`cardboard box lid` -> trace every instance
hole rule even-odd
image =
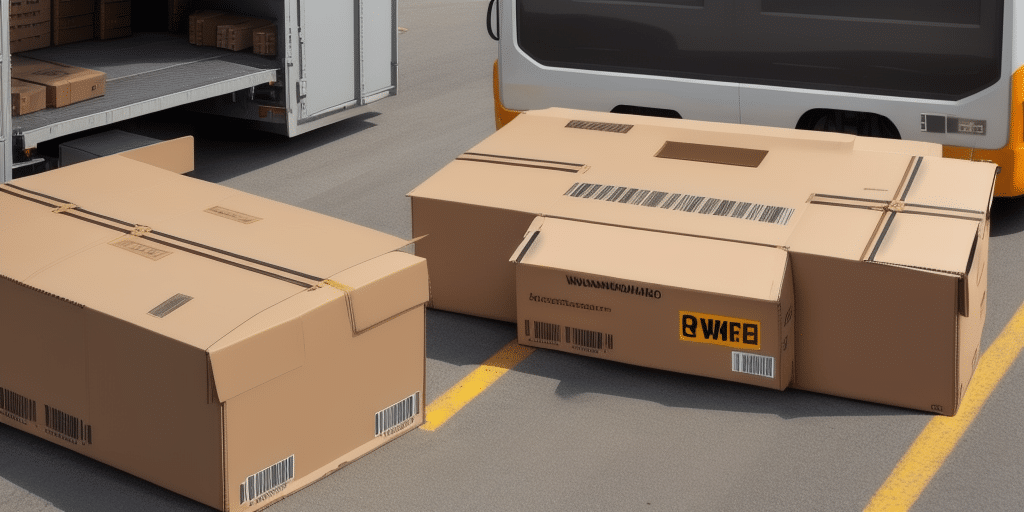
[[[553,108],[525,113],[463,155],[408,194],[412,197],[450,201],[602,223],[772,245],[784,245],[801,217],[811,193],[850,195],[887,202],[894,195],[910,156],[904,151],[921,149],[935,155],[942,149],[933,144],[897,145],[864,140],[851,135],[683,120],[674,120]]]
[[[784,249],[673,234],[552,218],[538,217],[531,226],[520,246],[510,260],[519,264],[554,268],[697,291],[768,301],[779,300],[787,263],[787,254]]]
[[[236,348],[238,332],[263,332],[270,328],[291,330],[279,312],[298,313],[348,295],[356,330],[361,330],[426,301],[426,286],[414,286],[419,278],[425,283],[425,267],[409,270],[424,260],[407,254],[389,255],[409,242],[366,228],[169,172],[123,155],[100,158],[0,185],[0,254],[0,275],[211,353],[215,381],[224,388],[222,398],[236,394],[255,380],[262,382],[302,363],[303,352],[294,335],[260,335]],[[267,349],[276,354],[264,367],[238,372],[234,354],[258,354]],[[343,284],[338,288],[322,284],[333,280]],[[283,340],[264,347],[263,339]]]
[[[54,87],[65,85],[82,80],[104,78],[105,72],[62,64],[37,60],[13,54],[11,58],[12,66],[12,77],[22,80],[47,86]]]

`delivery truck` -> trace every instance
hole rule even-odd
[[[16,115],[16,103],[3,109],[0,136],[3,146],[1,183],[43,163],[32,152],[39,144],[174,107],[244,120],[251,127],[292,137],[365,112],[369,104],[397,93],[396,0],[52,0],[3,0],[0,11],[9,22],[0,27],[0,82],[5,89],[2,96],[9,99],[24,84],[12,80],[12,62],[44,62],[104,73],[102,94],[85,100]],[[189,15],[221,11],[225,17],[208,20],[208,29],[223,23],[264,29],[250,47],[234,38],[235,49],[217,47],[216,34],[202,44],[190,40]]]

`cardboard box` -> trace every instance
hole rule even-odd
[[[277,52],[277,25],[270,25],[254,29],[253,34],[253,53],[266,56],[276,56]]]
[[[28,82],[35,83],[46,87],[46,107],[61,107],[74,103],[101,96],[105,93],[106,74],[100,71],[15,56],[12,59],[12,77]]]
[[[59,167],[72,165],[86,161],[152,145],[161,141],[141,135],[114,129],[62,142],[59,146]]]
[[[231,25],[244,22],[252,18],[245,16],[231,13],[216,11],[202,11],[195,14],[190,17],[190,42],[197,45],[204,46],[216,46],[217,42],[217,30],[220,25]]]
[[[46,107],[46,94],[45,87],[15,79],[11,79],[12,111],[12,115],[18,116],[41,110]]]
[[[230,25],[219,25],[217,28],[217,46],[220,48],[236,51],[244,50],[253,47],[253,30],[272,24],[272,20],[260,19],[250,19],[241,23]]]
[[[51,11],[51,0],[9,0],[9,15],[13,18],[19,15],[44,11],[48,13]]]
[[[519,343],[655,368],[740,382],[781,390],[790,384],[794,337],[792,272],[784,249],[567,220],[538,217],[510,261],[515,262]],[[699,272],[680,271],[700,268]]]
[[[94,13],[96,10],[96,0],[53,0],[52,7],[54,20],[67,17],[71,17]]]
[[[97,159],[0,185],[0,232],[0,318],[6,335],[0,339],[0,422],[121,469],[219,510],[234,511],[258,510],[332,472],[423,423],[424,303],[428,293],[425,261],[397,250],[408,242],[352,224],[163,170],[143,163],[176,154],[178,140],[118,155]]]
[[[131,28],[132,20],[132,5],[131,0],[121,0],[115,1],[105,0],[101,0],[98,5],[98,9],[95,26],[95,37],[98,39],[110,39],[129,36],[132,32]]]
[[[847,365],[844,372],[821,376],[803,367],[831,354],[834,339],[811,323],[838,326],[856,337],[858,323],[827,311],[802,311],[809,305],[826,303],[819,295],[845,296],[845,302],[872,301],[871,296],[804,286],[802,269],[813,275],[809,262],[831,252],[815,253],[809,241],[811,225],[861,249],[842,254],[844,263],[861,275],[861,292],[894,293],[895,266],[904,275],[943,275],[945,303],[957,304],[961,296],[980,301],[986,286],[979,263],[988,254],[985,226],[996,165],[941,158],[940,145],[783,129],[552,109],[527,113],[471,149],[411,192],[414,237],[430,234],[415,250],[431,262],[431,303],[435,308],[516,322],[514,264],[508,261],[536,215],[791,249],[795,299],[795,387],[895,405],[953,414],[971,369],[959,352],[971,355],[981,336],[975,324],[981,315],[957,315],[955,309],[933,303],[904,318],[918,322],[927,311],[940,317],[948,346],[934,350],[932,337],[901,333],[896,313],[878,317],[890,325],[864,331],[878,335],[846,347],[874,356],[833,363]],[[882,220],[885,210],[910,187],[915,207],[904,214],[930,218],[942,226],[929,228],[930,238],[915,239],[912,230],[887,231],[884,243],[930,248],[906,260],[856,260],[872,240],[838,222],[847,211],[873,215],[872,231]],[[893,347],[898,342],[901,350],[936,352],[946,366],[929,377],[932,396],[918,390],[911,396],[864,384],[865,379],[894,386],[934,360],[913,361]],[[976,256],[949,262],[914,261],[927,253],[972,254]],[[829,197],[856,198],[855,205],[828,206],[839,213],[821,214]],[[946,217],[952,203],[970,205],[967,220]],[[872,366],[890,356],[899,357],[909,366]],[[909,177],[919,156],[926,176]],[[963,291],[947,289],[955,281]],[[860,375],[842,383],[840,376]]]
[[[30,25],[14,26],[10,26],[10,32],[11,38],[10,49],[11,53],[15,53],[33,50],[50,46],[51,42],[51,22],[47,21]]]

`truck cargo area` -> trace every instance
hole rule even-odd
[[[140,32],[125,38],[110,40],[92,40],[66,45],[54,46],[21,53],[22,56],[102,71],[107,74],[106,95],[60,108],[51,108],[14,118],[12,127],[22,129],[25,147],[33,147],[44,141],[121,121],[142,115],[223,95],[276,81],[279,61],[248,52],[233,52],[214,47],[190,45],[187,35],[156,32]]]

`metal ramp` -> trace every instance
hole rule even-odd
[[[59,108],[49,108],[12,119],[12,127],[22,129],[26,147],[34,147],[40,142],[245,89],[277,80],[278,59],[255,55],[248,51],[234,52],[217,48],[189,44],[186,35],[162,33],[138,33],[126,38],[102,41],[96,40],[45,48],[19,54],[28,57],[107,72],[106,95]]]

